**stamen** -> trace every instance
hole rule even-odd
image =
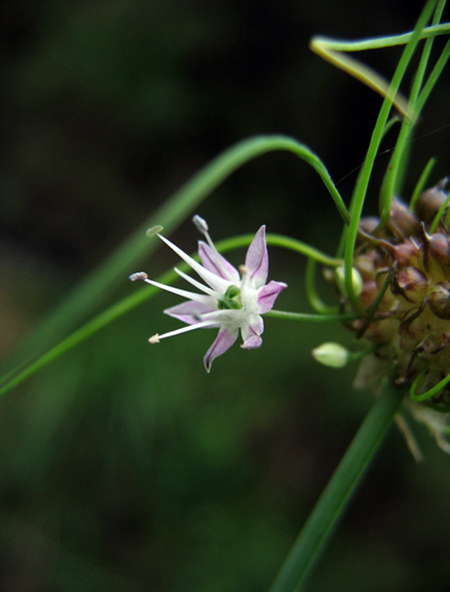
[[[191,331],[202,328],[214,328],[219,326],[217,322],[212,322],[209,320],[186,326],[179,329],[162,334],[163,335],[157,334],[153,335],[148,341],[151,344],[159,343],[161,339],[163,339],[182,334]]]
[[[189,283],[207,294],[212,296],[218,300],[225,300],[222,294],[210,288],[199,282],[187,274],[175,267],[174,271]]]
[[[248,267],[243,264],[238,267],[238,270],[241,276],[241,291],[245,290],[245,288],[248,283],[249,278],[250,276]]]
[[[221,277],[205,268],[204,267],[162,235],[158,233],[158,237],[164,242],[184,261],[207,283],[212,287],[217,289],[220,292],[225,292],[229,285],[229,281]]]
[[[228,276],[228,271],[223,263],[220,255],[216,247],[209,234],[209,228],[207,222],[202,218],[198,215],[195,215],[192,220],[197,229],[205,238],[208,244],[214,253],[216,257],[216,263],[220,269],[224,272],[226,278]]]
[[[148,275],[144,272],[138,272],[134,273],[129,276],[129,280],[133,282],[136,281],[144,281],[148,279]]]
[[[232,318],[235,313],[234,309],[222,309],[200,314],[196,314],[194,318],[200,322],[210,321],[219,317],[223,318],[224,317],[228,317]]]

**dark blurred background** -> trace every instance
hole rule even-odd
[[[212,331],[186,335],[152,348],[145,342],[149,335],[176,327],[161,312],[177,300],[161,295],[107,328],[4,398],[0,405],[0,591],[134,591],[259,592],[268,588],[301,526],[371,404],[372,393],[354,393],[350,387],[355,367],[336,372],[313,364],[309,350],[326,340],[352,341],[342,328],[297,326],[268,318],[263,348],[248,353],[235,346],[205,375],[201,359],[213,338]],[[296,137],[321,157],[348,202],[382,99],[308,51],[308,41],[314,33],[352,39],[410,31],[422,7],[422,2],[304,0],[124,1],[0,1],[1,92],[0,97],[0,354],[5,358],[87,273],[91,272],[173,192],[219,152],[242,139],[256,134],[283,133]],[[416,430],[427,461],[416,466],[400,435],[393,429],[310,585],[316,591],[448,591],[450,565],[448,561],[450,460],[418,426]],[[342,226],[328,194],[315,172],[290,154],[276,153],[262,156],[236,173],[199,208],[217,239],[258,229],[265,222],[269,231],[296,236],[332,254]],[[449,73],[447,68],[418,125],[404,197],[408,199],[424,165],[432,155],[439,159],[432,176],[433,183],[449,173]],[[271,278],[288,282],[290,287],[276,303],[279,308],[309,311],[302,289],[304,262],[297,256],[271,249]],[[401,50],[394,48],[360,56],[386,77],[392,75]],[[141,265],[153,276],[173,264],[172,256],[163,249]],[[378,157],[367,211],[375,211],[379,185],[390,154]],[[195,249],[197,233],[188,220],[173,237],[187,252]],[[124,278],[109,302],[139,289]],[[388,136],[382,149],[393,147],[394,134]]]

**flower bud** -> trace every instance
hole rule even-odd
[[[445,281],[437,284],[431,291],[428,297],[429,306],[434,315],[441,319],[450,320],[450,281]]]
[[[437,213],[447,198],[447,194],[443,191],[448,181],[447,177],[439,182],[436,186],[423,192],[415,204],[415,211],[419,219],[427,224],[432,222]]]
[[[418,256],[418,262],[432,277],[436,281],[446,279],[450,279],[450,244],[448,238],[444,234],[436,233],[429,235],[425,232],[422,225],[422,238],[423,242],[419,249]]]
[[[372,235],[378,226],[380,222],[379,218],[374,216],[367,216],[361,218],[359,225],[359,229],[367,234]],[[366,239],[358,235],[356,244],[358,245],[364,242]]]
[[[410,302],[415,303],[421,303],[426,296],[428,288],[428,280],[425,274],[415,267],[410,266],[400,269],[395,273],[391,283],[391,292],[395,295],[400,295]]]
[[[348,296],[345,284],[345,268],[342,266],[336,268],[335,273],[335,280],[338,287],[342,294]],[[363,280],[358,270],[353,267],[352,270],[352,280],[353,290],[356,296],[359,296],[363,288]]]
[[[337,343],[327,342],[312,350],[312,354],[316,361],[326,366],[336,368],[340,368],[346,365],[349,360],[349,351],[341,345]]]
[[[368,280],[364,282],[364,285],[360,295],[360,302],[363,307],[368,308],[375,300],[378,294],[380,289],[377,280]]]
[[[415,264],[417,260],[418,250],[418,246],[410,240],[409,242],[405,242],[395,246],[393,250],[394,257],[397,262],[399,269],[403,267],[409,266]]]
[[[409,237],[417,233],[419,226],[419,221],[415,214],[414,214],[404,202],[397,198],[392,199],[390,216],[388,224],[389,229],[396,235],[401,235],[405,237]]]

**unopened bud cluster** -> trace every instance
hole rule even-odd
[[[450,373],[450,232],[446,220],[446,210],[441,212],[447,198],[444,181],[423,193],[417,201],[413,211],[398,199],[393,200],[389,222],[378,232],[379,219],[375,218],[362,218],[360,225],[360,232],[356,246],[353,267],[361,275],[362,285],[358,295],[361,305],[360,318],[348,324],[358,337],[362,337],[376,346],[376,354],[379,358],[389,360],[396,363],[394,378],[397,384],[409,384],[421,373],[417,393],[426,392]],[[434,396],[433,403],[446,407],[450,404],[450,385]],[[352,310],[351,303],[341,286],[341,282],[334,277],[334,282],[340,291],[343,312]],[[384,293],[375,311],[373,305],[384,288]],[[441,214],[439,222],[435,223],[437,213]]]

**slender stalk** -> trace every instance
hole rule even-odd
[[[341,322],[353,320],[360,318],[355,314],[318,314],[300,313],[276,310],[273,309],[263,315],[266,317],[270,317],[303,322],[323,323],[332,322]]]
[[[430,17],[435,4],[435,0],[428,0],[418,20],[416,27],[405,48],[391,81],[389,94],[384,100],[372,135],[371,140],[362,168],[358,177],[350,207],[351,221],[346,234],[345,257],[345,282],[347,293],[356,311],[361,308],[359,300],[354,291],[352,277],[352,269],[355,246],[360,219],[374,163],[391,107],[389,96],[395,95],[416,47],[426,23]]]
[[[305,289],[310,304],[315,311],[323,315],[332,315],[338,313],[338,306],[330,306],[324,303],[317,293],[315,285],[315,280],[316,262],[313,258],[308,258],[305,275]]]
[[[436,163],[436,160],[433,156],[427,163],[417,182],[412,194],[409,206],[411,211],[413,211],[416,203],[425,187],[430,175],[432,170]]]
[[[316,36],[311,40],[311,45],[316,46],[318,45],[324,48],[330,49],[335,51],[350,52],[364,51],[372,49],[381,49],[400,45],[404,45],[408,43],[413,35],[414,31],[404,34],[374,38],[364,40],[350,41],[345,41],[333,38],[322,36]],[[447,35],[450,31],[450,23],[444,23],[442,24],[425,27],[420,34],[420,39],[435,37],[439,35]]]
[[[406,393],[406,389],[397,389],[387,383],[382,392],[375,402],[359,429],[345,454],[300,533],[269,592],[294,592],[298,590],[322,551],[334,527],[344,511],[370,463]]]
[[[384,177],[380,193],[380,200],[379,204],[380,216],[380,227],[386,224],[390,215],[392,196],[401,194],[403,182],[406,173],[411,143],[410,140],[413,130],[413,126],[406,119],[402,122],[402,126],[397,141]],[[422,100],[420,109],[417,108],[417,101],[423,82],[434,39],[435,38],[427,38],[415,76],[409,98],[410,107],[415,112],[415,120],[420,115],[420,111],[424,104]],[[446,0],[440,0],[434,14],[432,25],[438,25]],[[438,74],[429,78],[433,81],[428,91],[428,95],[436,82],[446,62],[446,58],[440,62],[443,62]]]

